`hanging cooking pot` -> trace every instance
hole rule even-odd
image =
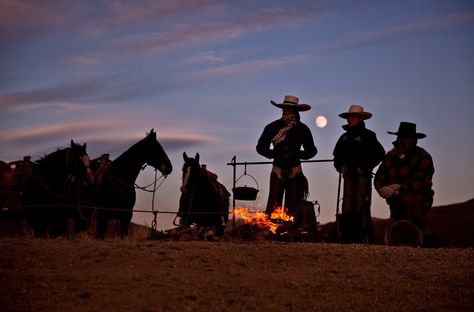
[[[243,174],[237,179],[235,183],[237,183],[241,178],[245,176],[249,176],[255,182],[256,188],[252,187],[249,187],[246,185],[233,188],[233,194],[235,199],[240,200],[246,200],[251,201],[255,200],[259,191],[259,189],[257,181],[254,177],[246,172],[246,166]]]

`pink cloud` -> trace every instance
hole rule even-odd
[[[142,35],[136,35],[119,39],[104,45],[101,51],[107,54],[121,54],[126,53],[135,54],[160,53],[181,47],[235,39],[251,33],[265,31],[270,29],[297,26],[311,20],[316,16],[319,16],[324,13],[319,9],[305,10],[295,10],[273,9],[257,11],[239,18],[234,18],[229,21],[216,21],[209,24],[189,24],[184,22],[169,31],[157,32]]]
[[[22,40],[37,34],[65,29],[65,24],[69,27],[75,25],[78,17],[78,8],[74,1],[56,1],[52,0],[39,2],[33,1],[3,0],[0,3],[0,40]]]
[[[291,56],[270,59],[254,60],[247,62],[221,66],[217,67],[213,67],[199,72],[193,76],[198,79],[207,78],[225,77],[223,76],[232,77],[236,77],[243,76],[266,70],[283,66],[296,62],[300,61],[305,58],[303,55],[289,55]]]

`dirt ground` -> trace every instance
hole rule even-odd
[[[388,311],[474,311],[474,248],[446,248],[432,249],[370,245],[349,245],[322,243],[243,242],[233,241],[208,242],[198,241],[154,241],[132,238],[97,241],[89,237],[48,240],[29,238],[2,237],[0,241],[0,311]]]

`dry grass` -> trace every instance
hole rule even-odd
[[[470,248],[462,249],[422,249],[418,248],[314,243],[241,242],[193,242],[149,241],[144,239],[142,233],[135,237],[97,241],[88,236],[82,238],[46,240],[30,238],[0,238],[0,311],[261,311],[474,311],[474,250]]]
[[[443,248],[431,249],[374,245],[347,245],[324,243],[284,243],[272,241],[233,241],[227,236],[220,242],[186,241],[148,241],[149,229],[143,226],[133,225],[130,230],[132,236],[122,239],[114,238],[118,228],[112,222],[107,239],[99,242],[93,238],[93,233],[86,233],[77,237],[46,240],[34,238],[30,235],[11,235],[7,226],[0,226],[0,311],[228,311],[474,311],[474,248]],[[438,228],[445,246],[473,246],[473,200],[461,205],[445,206],[435,211],[434,225]]]

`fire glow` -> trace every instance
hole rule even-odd
[[[283,207],[276,207],[269,218],[264,212],[258,211],[250,211],[246,208],[239,207],[241,208],[235,208],[235,214],[236,220],[239,219],[245,223],[254,225],[261,229],[267,229],[274,234],[276,234],[277,229],[280,225],[279,222],[293,222],[293,216],[287,215],[287,209]]]

